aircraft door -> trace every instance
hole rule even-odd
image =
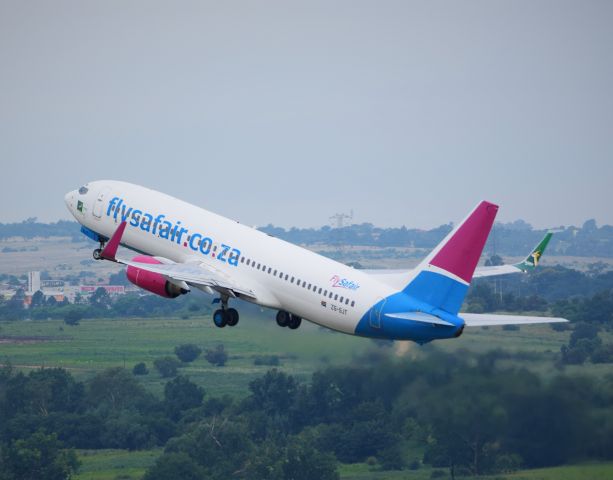
[[[386,298],[381,297],[377,299],[377,303],[371,308],[370,313],[370,326],[377,329],[381,328],[381,318],[384,307],[386,302]]]
[[[102,215],[104,208],[104,204],[105,198],[108,194],[110,190],[110,187],[104,187],[99,193],[94,203],[92,210],[93,215],[96,219],[100,219]]]

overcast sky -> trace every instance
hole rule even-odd
[[[613,1],[319,1],[244,2],[222,1],[0,1],[0,222],[14,221],[33,216],[45,221],[70,217],[63,203],[64,193],[91,179],[120,179],[152,187],[251,225],[312,226],[328,225],[331,214],[355,210],[354,221],[428,228],[461,218],[482,198],[501,204],[499,221],[522,218],[538,227],[578,224],[589,218],[613,225]]]

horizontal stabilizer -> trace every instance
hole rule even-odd
[[[464,313],[459,315],[464,320],[467,327],[495,326],[508,325],[535,324],[554,323],[568,322],[568,320],[562,318],[556,317],[520,316],[516,315],[477,314],[469,313]]]
[[[440,319],[439,317],[422,312],[401,312],[397,313],[386,313],[385,316],[393,318],[403,319],[423,323],[434,324],[446,326],[450,326],[455,327],[453,323]]]

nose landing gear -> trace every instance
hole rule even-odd
[[[101,260],[103,259],[102,254],[105,244],[106,243],[101,240],[100,241],[100,247],[94,250],[93,251],[92,255],[95,260]]]

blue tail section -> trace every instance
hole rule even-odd
[[[469,286],[454,279],[435,272],[427,271],[422,271],[404,288],[403,293],[420,302],[422,302],[432,307],[441,309],[452,314],[457,314],[461,307]]]

